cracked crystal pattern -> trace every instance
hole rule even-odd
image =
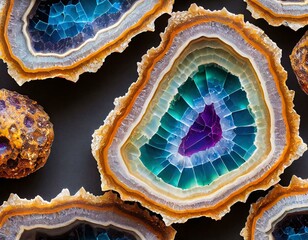
[[[7,0],[1,0],[0,9],[0,58],[8,64],[9,74],[21,85],[27,81],[59,77],[76,82],[82,72],[96,72],[102,65],[106,57],[115,52],[121,52],[126,48],[133,37],[144,31],[154,31],[154,22],[160,15],[171,12],[174,0],[48,0],[25,0],[21,1]]]
[[[226,173],[236,169],[248,160],[257,148],[254,144],[256,131],[255,121],[249,106],[249,102],[238,78],[216,65],[199,66],[198,71],[180,86],[177,93],[171,102],[167,111],[161,118],[157,132],[145,144],[140,147],[140,159],[149,170],[168,184],[184,189],[207,185]],[[225,153],[219,154],[217,149],[225,149]],[[146,134],[142,137],[147,138]]]
[[[308,215],[304,213],[292,213],[294,214],[289,214],[283,218],[280,222],[276,224],[274,228],[273,235],[275,240],[303,240],[308,239]]]
[[[97,32],[114,24],[126,13],[137,0],[62,0],[56,0],[52,1],[40,0],[38,4],[34,5],[35,7],[30,15],[28,29],[34,51],[46,53],[51,52],[60,54],[74,48],[78,47],[87,40],[94,37],[97,33]]]

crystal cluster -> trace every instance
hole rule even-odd
[[[68,190],[64,189],[57,197],[48,202],[39,197],[39,196],[32,200],[21,199],[16,195],[12,194],[8,200],[0,208],[0,239],[13,240],[17,239],[24,240],[28,239],[37,240],[50,240],[63,239],[86,240],[121,240],[156,239],[161,240],[167,239],[174,240],[175,232],[172,227],[166,227],[162,221],[155,216],[150,214],[147,210],[142,209],[136,204],[124,203],[115,193],[107,192],[102,196],[94,196],[83,189],[79,190],[75,195],[71,196]]]
[[[76,48],[89,39],[94,38],[97,33],[102,29],[107,28],[115,24],[132,7],[137,0],[120,0],[114,1],[104,0],[100,1],[92,0],[87,0],[73,1],[63,0],[55,2],[45,0],[39,2],[29,15],[29,23],[28,27],[29,37],[31,44],[36,52],[55,53],[64,53],[69,50]]]
[[[141,32],[154,29],[154,22],[156,18],[165,13],[171,13],[173,0],[59,0],[55,1],[47,0],[24,0],[20,1],[4,0],[0,3],[0,56],[8,65],[9,73],[20,85],[27,81],[56,77],[61,77],[73,81],[77,81],[80,74],[86,71],[94,72],[99,69],[107,56],[114,52],[121,52],[125,49],[132,38]]]
[[[307,25],[308,23],[308,0],[244,0],[247,4],[247,9],[251,12],[253,17],[257,19],[260,18],[264,18],[270,25],[277,26],[284,25],[289,27],[294,30],[297,30]]]
[[[291,64],[294,72],[303,91],[307,94],[308,94],[308,60],[307,62],[308,56],[308,31],[307,31],[294,48],[291,55],[290,54]]]
[[[44,166],[49,155],[54,137],[53,126],[49,120],[49,117],[42,107],[34,101],[23,95],[3,89],[1,89],[0,92],[0,177],[7,178],[20,178],[26,176]]]
[[[277,185],[270,191],[268,195],[260,199],[256,203],[251,206],[250,214],[247,220],[245,228],[242,230],[241,234],[246,240],[251,239],[257,239],[268,240],[272,239],[279,240],[303,240],[308,238],[308,214],[307,210],[308,204],[308,180],[303,180],[294,176],[291,181],[290,185],[288,187],[284,187]]]
[[[139,78],[130,88],[127,94],[115,101],[115,109],[110,113],[102,126],[93,134],[92,151],[97,161],[101,175],[103,190],[113,189],[119,192],[124,199],[138,201],[144,206],[162,215],[165,223],[184,222],[191,217],[206,216],[219,219],[228,212],[231,205],[238,201],[244,201],[250,192],[259,189],[266,189],[279,180],[279,174],[306,150],[306,146],[298,135],[299,116],[293,110],[293,93],[285,86],[286,74],[280,63],[281,51],[260,29],[243,21],[242,15],[234,15],[224,10],[211,12],[193,4],[187,12],[179,12],[173,13],[159,46],[148,51],[139,65]]]

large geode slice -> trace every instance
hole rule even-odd
[[[207,216],[218,219],[228,212],[231,205],[238,201],[244,201],[251,191],[268,188],[279,180],[279,174],[305,151],[306,146],[298,135],[299,117],[293,109],[293,92],[289,91],[285,85],[286,73],[280,64],[281,51],[260,29],[248,23],[244,23],[242,15],[234,15],[224,10],[214,12],[192,5],[188,11],[173,13],[159,47],[150,50],[139,65],[139,80],[131,86],[127,95],[115,101],[115,110],[110,113],[105,122],[94,134],[92,149],[98,164],[101,175],[103,189],[116,189],[126,199],[139,201],[148,208],[162,215],[167,224],[174,222],[183,222],[192,217]]]
[[[260,18],[264,18],[270,25],[277,26],[284,25],[289,27],[294,30],[297,30],[307,25],[308,23],[308,0],[244,0],[247,4],[247,9],[251,12],[253,17],[257,19]]]
[[[127,46],[132,37],[144,31],[154,29],[154,20],[163,13],[171,13],[173,0],[100,0],[78,0],[74,1],[64,0],[1,0],[0,5],[0,56],[8,65],[9,73],[20,85],[27,81],[55,77],[61,77],[73,81],[77,81],[80,74],[86,71],[95,72],[103,63],[105,58],[113,52],[122,52]]]
[[[303,91],[307,94],[308,94],[308,31],[307,31],[294,48],[290,57],[292,68],[294,72]]]
[[[250,213],[247,219],[246,225],[240,234],[247,240],[253,239],[268,240],[273,239],[277,240],[292,239],[308,239],[308,180],[303,180],[297,177],[293,176],[290,185],[287,187],[283,187],[279,185],[275,186],[273,190],[270,191],[268,195],[263,198],[259,199],[256,203],[251,206]]]
[[[12,194],[7,202],[0,207],[0,239],[13,240],[24,240],[28,239],[35,240],[41,240],[46,239],[50,240],[63,239],[72,239],[87,240],[91,239],[100,240],[128,240],[151,239],[174,239],[175,232],[172,227],[166,227],[164,223],[155,216],[151,216],[149,211],[142,209],[136,204],[126,203],[119,199],[115,193],[108,192],[101,196],[94,196],[81,189],[72,197],[68,190],[64,190],[55,198],[48,202],[44,201],[40,196],[32,200],[20,199],[17,195]]]

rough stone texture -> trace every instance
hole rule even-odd
[[[294,48],[291,55],[290,54],[291,63],[293,70],[297,77],[299,83],[303,91],[307,94],[308,94],[308,31],[307,31]]]
[[[23,95],[3,89],[1,89],[0,92],[0,177],[7,178],[19,178],[24,177],[44,166],[49,155],[54,137],[53,124],[49,121],[49,117],[42,107],[34,101]]]

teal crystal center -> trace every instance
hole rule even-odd
[[[140,159],[146,168],[166,183],[178,188],[185,189],[208,185],[220,177],[238,168],[250,158],[256,149],[255,140],[257,130],[253,113],[250,108],[246,92],[241,85],[239,78],[216,64],[200,65],[196,72],[189,77],[178,89],[169,105],[168,109],[161,117],[158,129],[146,143],[140,147]]]

